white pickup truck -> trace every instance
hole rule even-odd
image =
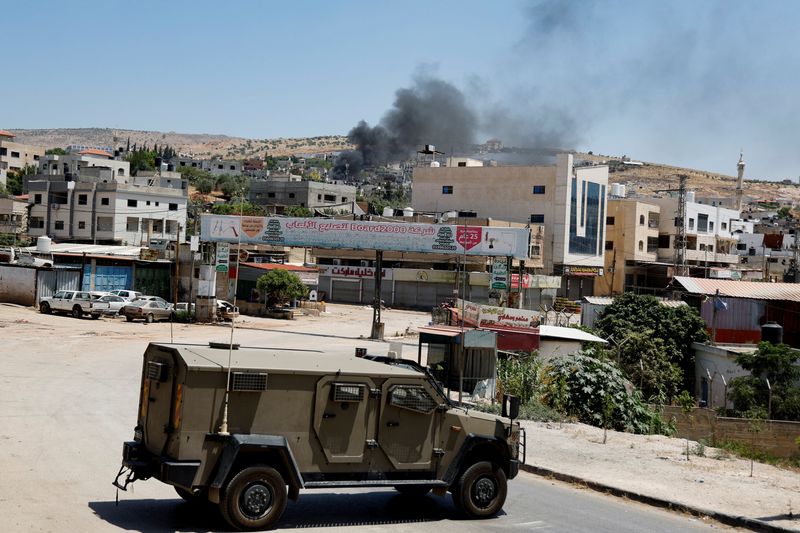
[[[94,294],[84,291],[61,290],[56,292],[53,297],[45,297],[40,300],[39,307],[41,312],[47,314],[54,312],[60,312],[69,313],[76,318],[80,318],[88,314],[94,319],[98,318],[109,310],[109,303],[100,301],[101,295]]]

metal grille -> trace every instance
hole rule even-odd
[[[161,381],[165,380],[166,370],[166,365],[163,363],[152,361],[147,362],[147,378],[152,380]]]
[[[334,386],[333,400],[337,402],[359,402],[363,400],[365,392],[365,385],[353,384],[335,383]]]
[[[267,373],[241,372],[233,372],[231,390],[236,391],[265,391],[267,388]]]
[[[390,404],[399,407],[422,413],[429,413],[438,405],[423,386],[396,385],[390,389]]]

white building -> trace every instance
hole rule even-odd
[[[114,158],[113,154],[102,150],[90,148],[64,155],[45,155],[39,159],[39,173],[48,176],[59,175],[68,176],[72,179],[79,177],[84,169],[91,168],[105,168],[111,170],[111,179],[125,181],[130,175],[130,162]]]
[[[23,144],[14,141],[15,135],[8,131],[0,130],[0,185],[5,186],[7,181],[7,176],[8,172],[17,172],[30,165],[36,166],[44,155],[45,151],[44,147]]]
[[[592,277],[603,274],[608,166],[574,166],[572,154],[559,154],[555,165],[478,167],[418,167],[414,169],[412,205],[415,211],[424,213],[471,212],[477,216],[545,226],[544,270],[546,274],[564,275],[567,279],[564,289],[573,300],[593,293]]]
[[[141,173],[135,177],[113,179],[116,169],[102,168],[83,168],[79,177],[67,180],[65,175],[39,175],[27,182],[30,208],[29,235],[34,238],[45,234],[57,241],[89,242],[101,244],[146,245],[151,238],[184,241],[187,213],[188,183],[177,172]]]
[[[171,162],[177,170],[183,167],[195,168],[206,171],[215,176],[222,175],[238,176],[242,174],[243,169],[242,165],[242,161],[217,159],[197,159],[189,157],[179,156],[172,159]]]

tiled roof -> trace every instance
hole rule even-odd
[[[4,130],[0,130],[0,137],[10,137],[12,138],[16,136],[12,133],[8,131]]]
[[[108,157],[113,157],[113,154],[110,153],[103,150],[93,149],[86,149],[79,152],[80,155],[96,155]]]
[[[788,283],[779,283],[757,282],[684,277],[674,277],[675,281],[679,284],[688,292],[693,294],[714,295],[718,289],[721,296],[763,300],[779,300],[800,302],[800,284]]]

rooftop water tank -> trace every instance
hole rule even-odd
[[[761,326],[761,340],[773,344],[781,344],[783,341],[783,327],[774,321],[768,321]]]
[[[382,216],[385,217],[392,217],[394,214],[394,209],[389,206],[385,206],[383,210]]]
[[[37,242],[37,252],[46,253],[50,253],[51,247],[51,239],[45,235],[38,237]]]
[[[691,203],[695,202],[695,192],[693,191],[687,191],[686,196],[686,201],[687,203]]]
[[[436,161],[432,161],[429,167],[438,168],[441,166],[440,162]]]
[[[407,207],[403,209],[403,216],[406,217],[412,217],[414,214],[414,209],[410,207]]]

